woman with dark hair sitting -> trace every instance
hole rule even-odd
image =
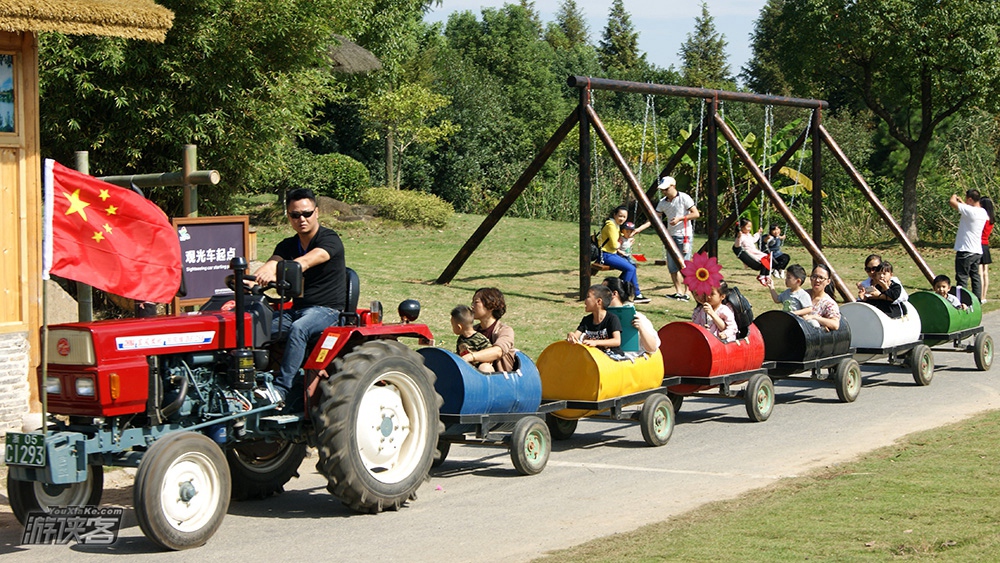
[[[500,318],[506,313],[506,306],[504,296],[498,288],[481,288],[475,292],[471,306],[474,318],[480,323],[476,326],[476,331],[486,336],[493,345],[488,348],[461,356],[466,361],[471,364],[489,362],[493,364],[495,371],[501,372],[512,371],[515,367],[514,330],[509,326],[501,322]]]
[[[612,213],[605,223],[599,235],[598,243],[601,247],[602,255],[601,262],[612,268],[622,272],[619,278],[635,287],[635,303],[650,303],[649,299],[644,297],[639,289],[637,277],[636,268],[620,251],[621,226],[628,220],[628,208],[619,205]]]
[[[762,230],[758,230],[756,234],[752,233],[753,223],[748,219],[742,217],[739,221],[739,230],[733,248],[734,252],[741,261],[749,267],[759,271],[757,281],[766,287],[770,282],[770,274],[772,270],[782,270],[787,266],[789,259],[788,255],[782,254],[776,257],[761,251],[758,247],[757,243],[760,238]]]

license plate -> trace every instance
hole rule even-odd
[[[45,443],[44,436],[39,434],[6,433],[5,460],[5,464],[10,465],[20,465],[41,467],[45,465]]]

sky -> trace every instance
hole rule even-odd
[[[679,51],[682,44],[694,29],[695,18],[700,15],[700,2],[696,0],[679,1],[673,0],[624,0],[624,5],[638,34],[639,49],[647,54],[647,60],[660,67],[680,67]],[[716,30],[725,36],[731,74],[737,75],[751,56],[750,37],[754,24],[767,0],[707,0],[708,10],[714,19]],[[518,0],[442,0],[442,5],[433,8],[424,19],[428,21],[446,21],[450,14],[457,11],[471,11],[479,16],[483,7],[499,8],[507,3],[518,3]],[[612,0],[575,0],[588,21],[591,40],[596,46],[607,22]],[[553,21],[561,0],[535,0],[535,7],[544,23]]]

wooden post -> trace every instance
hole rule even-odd
[[[709,104],[709,110],[707,116],[708,121],[707,142],[708,174],[708,223],[707,227],[708,237],[708,252],[711,257],[718,257],[718,239],[720,234],[718,230],[718,142],[716,125],[718,106],[718,97],[706,100]]]
[[[579,170],[579,241],[580,245],[579,266],[579,299],[585,300],[591,282],[590,231],[592,223],[592,205],[591,148],[590,125],[587,109],[590,103],[590,88],[581,88],[579,94]]]
[[[82,282],[76,281],[78,308],[78,320],[81,322],[89,322],[93,320],[93,293],[92,286]],[[84,174],[89,174],[89,155],[88,151],[75,151],[76,163],[76,170]]]
[[[820,133],[822,108],[815,108],[813,114],[813,120],[811,125],[812,133],[812,218],[813,222],[812,231],[813,239],[818,248],[822,249],[822,172],[821,153],[822,141]]]
[[[456,254],[452,260],[436,281],[439,284],[446,284],[451,282],[454,277],[468,259],[527,186],[562,141],[579,121],[579,107],[569,114],[560,127],[553,135],[504,197],[484,220],[479,227]]]
[[[184,214],[188,217],[198,217],[197,186],[191,182],[191,175],[197,168],[197,145],[189,144],[184,146],[183,153],[182,167],[184,198]]]
[[[749,154],[723,120],[716,116],[717,126],[743,163],[756,179],[777,209],[785,219],[815,260],[824,263],[828,267],[835,286],[845,301],[851,302],[855,300],[853,293],[849,289],[822,252],[815,244],[787,206]]]
[[[929,282],[933,282],[935,276],[933,272],[903,231],[899,225],[867,184],[863,178],[837,144],[821,124],[818,128],[821,138],[857,186],[899,241]]]

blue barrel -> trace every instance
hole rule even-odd
[[[479,371],[454,353],[444,349],[427,347],[417,351],[424,357],[425,365],[436,374],[435,390],[443,397],[443,404],[439,411],[443,414],[488,414],[537,412],[541,401],[542,388],[539,373],[534,363],[522,352],[516,352],[516,371],[485,374]]]

